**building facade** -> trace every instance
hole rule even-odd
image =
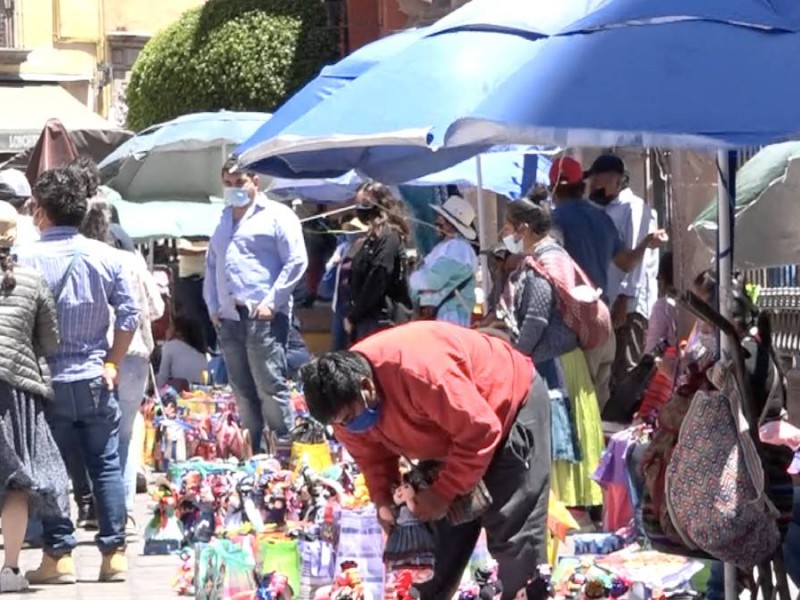
[[[346,0],[347,22],[347,50],[351,52],[366,44],[391,33],[410,27],[428,25],[464,4],[470,0]]]
[[[175,20],[186,10],[202,4],[203,0],[6,0],[0,0],[0,114],[25,116],[15,130],[11,123],[0,122],[0,153],[14,152],[30,145],[31,137],[36,136],[43,125],[42,118],[61,118],[69,128],[92,124],[91,114],[109,117],[120,126],[124,123],[124,114],[114,114],[115,100],[123,94],[124,83],[139,52],[152,35]],[[84,107],[88,115],[77,115]]]

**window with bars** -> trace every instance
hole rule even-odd
[[[0,48],[14,48],[14,0],[0,0]]]

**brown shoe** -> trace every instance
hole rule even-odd
[[[67,554],[60,557],[52,557],[44,552],[40,566],[37,570],[27,572],[25,577],[32,586],[43,585],[64,585],[75,584],[77,580],[75,565],[71,554]]]
[[[123,582],[127,580],[128,566],[128,562],[123,547],[105,555],[104,553],[99,576],[99,582]]]

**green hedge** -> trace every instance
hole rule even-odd
[[[233,110],[272,111],[289,96],[317,74],[321,67],[337,59],[339,35],[337,27],[330,24],[325,0],[209,0],[204,6],[187,12],[175,23],[155,36],[143,49],[133,68],[127,92],[128,126],[135,131],[191,112],[226,109]]]

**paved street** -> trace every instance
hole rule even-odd
[[[126,600],[137,598],[160,598],[177,597],[171,588],[171,582],[176,573],[179,562],[176,557],[160,556],[147,557],[141,556],[142,545],[141,536],[139,541],[129,545],[128,553],[131,571],[128,582],[123,583],[101,584],[97,582],[101,559],[100,555],[93,542],[94,532],[79,531],[79,546],[75,554],[79,578],[79,584],[71,586],[42,587],[25,594],[8,594],[1,597],[10,599],[19,598],[42,600]],[[23,571],[37,568],[41,555],[41,550],[24,550],[22,556],[21,567]],[[148,496],[140,494],[137,498],[136,517],[141,529],[146,521],[147,515]]]

